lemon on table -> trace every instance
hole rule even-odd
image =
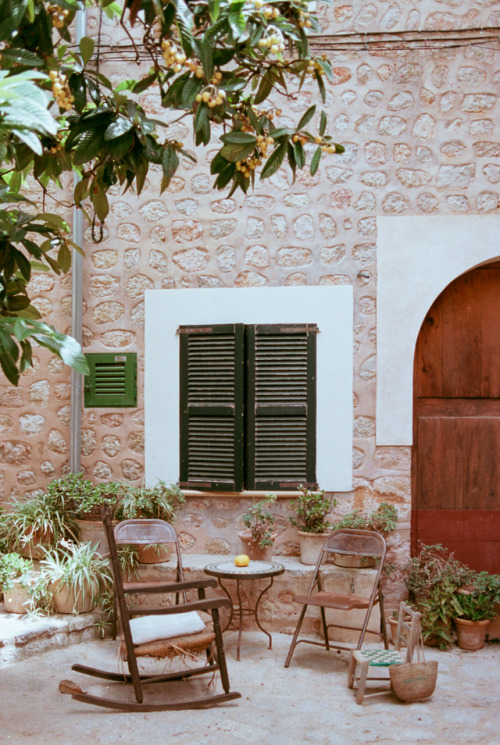
[[[244,554],[237,556],[234,561],[235,565],[239,567],[243,567],[248,566],[250,560],[248,556]]]

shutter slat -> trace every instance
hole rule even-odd
[[[85,380],[85,407],[123,407],[136,405],[136,353],[117,354],[109,353],[88,353],[86,357],[89,364],[90,373]]]

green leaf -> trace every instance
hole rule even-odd
[[[329,82],[333,82],[333,70],[331,65],[329,61],[318,58],[317,61],[323,69],[327,78]]]
[[[257,142],[256,136],[250,133],[239,131],[233,131],[219,137],[224,144],[233,144],[237,145],[244,144],[252,144],[255,146]]]
[[[273,152],[267,161],[262,171],[261,176],[262,179],[267,178],[274,174],[278,170],[282,164],[284,159],[287,152],[287,142],[283,141]]]
[[[315,104],[308,109],[306,111],[302,117],[297,125],[297,131],[303,129],[313,117],[315,113],[316,109]]]
[[[216,21],[219,15],[220,7],[220,0],[209,0],[208,6],[209,12],[210,17],[212,22]]]
[[[134,127],[133,122],[128,119],[124,117],[118,117],[115,121],[111,122],[106,129],[104,135],[104,140],[109,141],[120,137]]]
[[[214,47],[214,42],[207,33],[201,40],[200,49],[200,59],[205,75],[208,80],[212,78],[214,71],[213,53]]]
[[[220,155],[227,160],[233,163],[244,159],[253,152],[255,148],[254,144],[241,145],[229,144],[223,147],[220,151]]]
[[[87,65],[91,58],[94,51],[95,44],[94,40],[89,37],[85,36],[81,38],[79,46],[82,59],[85,67]]]
[[[300,169],[304,167],[305,163],[305,152],[302,143],[299,141],[293,143],[293,149],[296,162],[298,168]]]
[[[246,20],[243,11],[242,13],[245,3],[243,2],[231,2],[228,18],[230,27],[235,40],[237,41],[241,40],[245,33],[246,27]]]
[[[109,211],[109,206],[107,197],[105,192],[102,189],[94,187],[91,192],[91,201],[94,207],[97,216],[102,223],[105,219]]]
[[[176,150],[173,146],[169,145],[165,147],[162,158],[162,167],[164,178],[164,188],[167,188],[179,165],[179,159]]]
[[[321,75],[320,75],[316,70],[314,74],[318,85],[322,102],[325,103],[326,99],[326,93],[324,83]]]
[[[28,146],[34,152],[39,155],[41,155],[43,150],[39,138],[33,132],[16,128],[12,128],[12,132]]]
[[[65,274],[68,272],[71,267],[71,252],[67,244],[63,242],[60,247],[58,253],[57,260],[61,268],[62,273]]]
[[[310,170],[310,174],[313,175],[317,172],[322,154],[321,146],[318,146],[311,160]]]
[[[138,94],[144,91],[149,89],[152,84],[156,81],[157,77],[157,73],[155,72],[146,77],[139,81],[135,82],[131,89],[134,93]]]
[[[270,73],[268,73],[261,79],[255,98],[255,104],[259,104],[263,101],[269,96],[273,89],[273,79]]]
[[[319,134],[322,138],[326,130],[327,124],[327,117],[326,113],[322,110],[320,120]]]
[[[43,60],[37,55],[27,49],[13,47],[2,49],[2,60],[9,60],[17,64],[30,67],[38,67],[43,65]]]

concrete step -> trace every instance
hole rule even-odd
[[[63,647],[97,638],[99,632],[96,624],[101,616],[101,612],[95,611],[90,613],[73,616],[62,615],[58,614],[50,617],[35,617],[4,612],[4,604],[0,602],[0,668],[7,666],[50,649]]]

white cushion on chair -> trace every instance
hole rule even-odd
[[[136,645],[179,636],[194,634],[203,631],[205,627],[205,623],[195,611],[162,616],[163,615],[154,615],[134,618],[130,622],[133,643]]]

